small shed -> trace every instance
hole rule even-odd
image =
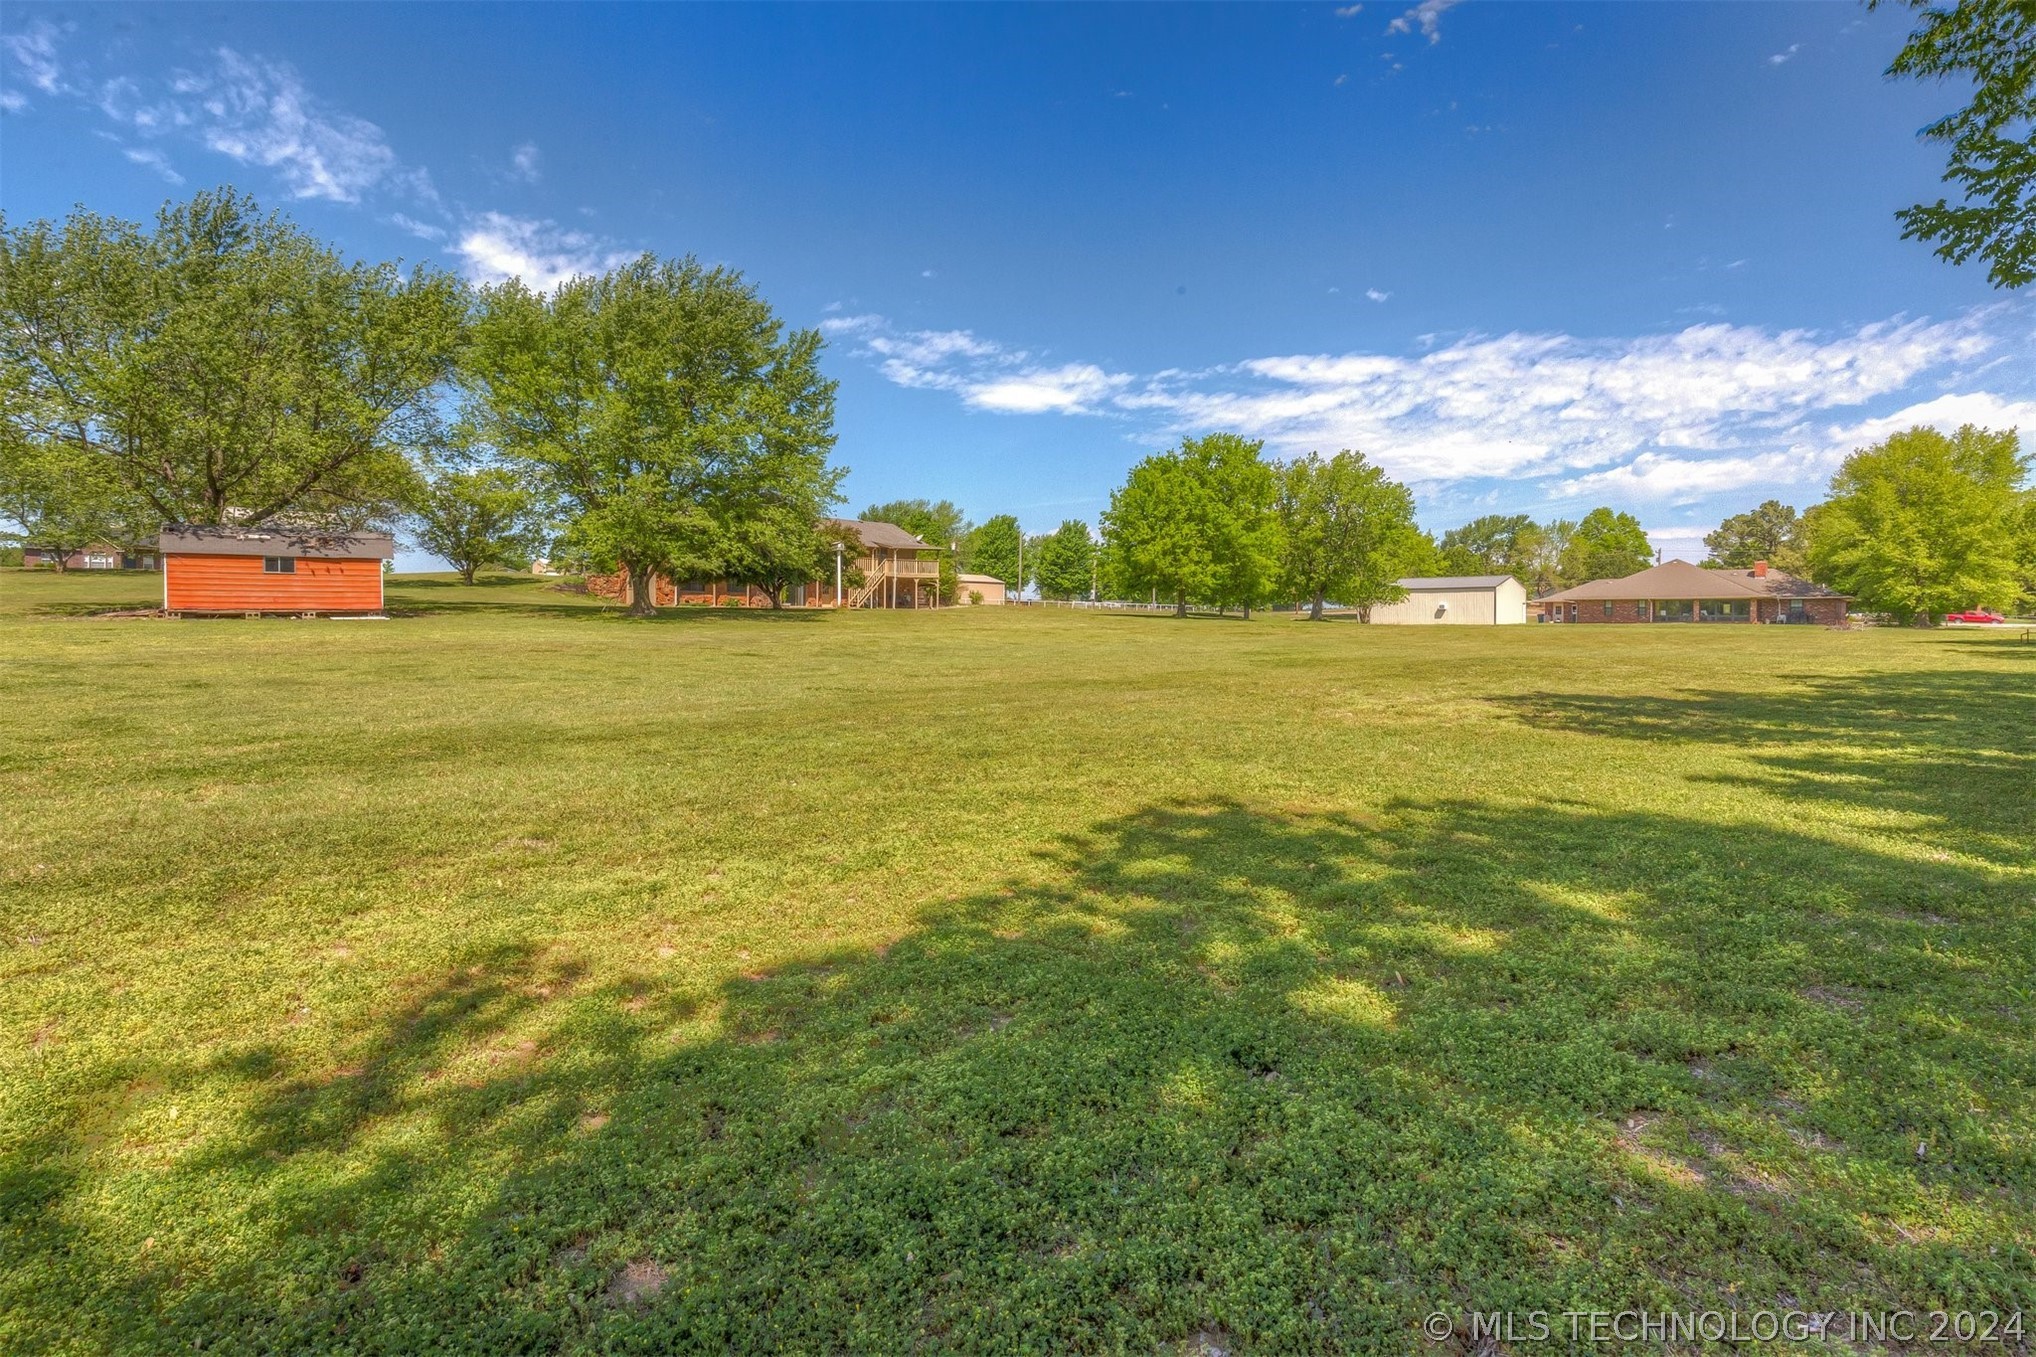
[[[394,538],[388,533],[269,526],[253,528],[178,524],[164,526],[158,544],[164,579],[164,608],[172,614],[325,613],[378,613],[384,606],[383,565],[394,557]]]
[[[957,575],[956,600],[958,604],[967,605],[978,602],[984,605],[1003,604],[1008,601],[1008,588],[1004,580],[996,576],[964,573]]]
[[[1526,589],[1516,578],[1508,574],[1461,577],[1403,578],[1396,583],[1408,592],[1402,601],[1372,606],[1369,619],[1375,623],[1414,625],[1469,625],[1524,624],[1526,620]]]

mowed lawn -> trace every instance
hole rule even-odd
[[[2005,635],[1732,627],[1403,629],[980,609],[886,616],[680,611],[644,624],[531,580],[397,580],[390,622],[90,620],[92,609],[155,601],[156,580],[1,573],[0,592],[0,1352],[347,1352],[1468,1351],[1421,1336],[1429,1311],[1805,1308],[2036,1311],[2036,647]]]

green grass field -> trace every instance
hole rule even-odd
[[[1429,1311],[1814,1308],[2036,1311],[2036,647],[2010,635],[1767,628],[1397,629],[978,609],[892,616],[684,611],[641,624],[531,580],[397,580],[390,622],[91,620],[92,610],[156,602],[155,579],[0,571],[0,1350],[8,1353],[734,1351],[1468,1351],[1421,1337]]]

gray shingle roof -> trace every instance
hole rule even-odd
[[[822,526],[839,531],[846,530],[858,537],[865,546],[892,549],[937,549],[935,544],[928,543],[897,525],[879,521],[825,519]]]
[[[312,559],[392,559],[395,553],[394,537],[386,532],[349,531],[277,526],[248,528],[228,526],[168,524],[159,532],[158,547],[162,553],[223,556],[288,556]]]

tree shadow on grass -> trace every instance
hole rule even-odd
[[[1236,613],[1221,613],[1202,608],[1192,608],[1184,617],[1172,611],[1098,609],[1092,611],[1097,615],[1120,619],[1137,619],[1176,622],[1244,622],[1272,615],[1262,611],[1250,619]]]
[[[433,598],[415,604],[407,600],[392,602],[386,611],[393,617],[421,617],[439,615],[476,615],[535,617],[624,625],[664,626],[757,623],[813,624],[820,621],[834,610],[805,608],[721,607],[690,606],[664,607],[648,618],[632,617],[621,604],[606,600],[589,598],[549,600],[527,597],[520,599],[490,598]]]
[[[1022,1351],[1142,1348],[1209,1336],[1247,1351],[1410,1351],[1430,1309],[2036,1308],[2036,1046],[2027,1001],[2036,983],[2036,930],[2028,885],[1985,870],[1862,853],[1783,827],[1545,805],[1404,804],[1367,820],[1210,801],[1148,807],[1055,845],[1039,877],[949,903],[884,951],[813,955],[699,988],[660,968],[595,977],[558,949],[494,947],[395,996],[334,1069],[297,1070],[262,1041],[157,1078],[162,1090],[220,1090],[245,1110],[232,1132],[185,1150],[109,1206],[80,1145],[43,1144],[11,1157],[0,1196],[12,1259],[0,1296],[17,1339],[117,1351]],[[166,1241],[144,1256],[122,1250],[100,1212],[126,1210]]]
[[[1518,718],[1530,724],[1628,740],[1728,745],[1744,754],[1748,772],[1714,776],[1714,780],[1813,804],[1838,804],[1922,819],[1921,831],[1938,839],[1938,851],[1971,855],[2004,867],[2036,867],[2036,672],[1969,669],[1807,679],[1774,691],[1696,690],[1671,697],[1559,694],[1520,699],[1511,704]]]
[[[161,607],[162,597],[159,584],[153,594],[138,594],[130,599],[42,600],[21,609],[18,615],[33,618],[80,620],[94,619],[109,614],[148,613]]]

